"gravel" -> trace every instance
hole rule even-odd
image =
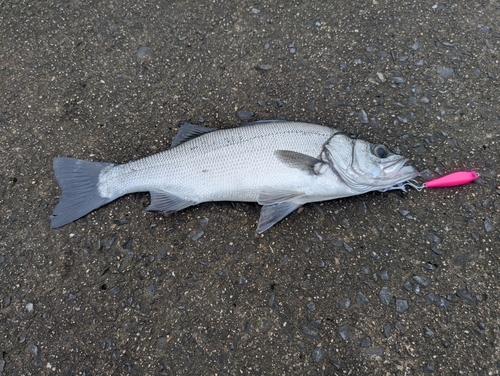
[[[400,313],[404,313],[409,309],[409,305],[407,301],[402,299],[396,299],[396,312]]]

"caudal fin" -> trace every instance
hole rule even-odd
[[[73,158],[60,157],[53,160],[53,166],[56,178],[62,191],[59,202],[55,208],[51,217],[51,227],[55,228],[63,226],[112,201],[112,199],[105,197],[101,197],[98,189],[99,175],[103,168],[112,165],[111,163],[92,162]]]

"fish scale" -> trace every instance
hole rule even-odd
[[[301,177],[292,169],[285,166],[276,159],[273,154],[276,150],[292,150],[308,155],[319,156],[324,143],[338,130],[322,126],[310,125],[304,130],[305,123],[285,122],[273,124],[272,129],[266,124],[219,130],[188,141],[176,147],[145,158],[115,167],[115,173],[112,179],[108,179],[104,173],[100,180],[104,190],[112,197],[134,192],[155,190],[176,193],[180,197],[192,199],[197,202],[233,200],[240,201],[256,201],[261,186],[273,186],[278,178],[282,185],[293,186]]]

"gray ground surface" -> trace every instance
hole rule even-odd
[[[436,374],[492,375],[500,372],[498,164],[500,115],[499,92],[500,8],[496,1],[288,1],[281,4],[270,1],[149,1],[0,1],[0,374],[98,375],[111,374],[301,374],[306,375],[351,374],[395,375]],[[186,121],[225,128],[242,122],[235,113],[240,110],[253,111],[252,120],[282,118],[331,125],[373,141],[382,142],[410,158],[414,166],[431,176],[462,169],[475,169],[482,174],[480,182],[462,187],[404,194],[376,193],[304,207],[261,236],[255,233],[259,207],[253,204],[229,203],[201,204],[167,218],[143,212],[150,197],[146,194],[129,195],[59,230],[49,229],[49,217],[60,193],[51,166],[53,156],[68,156],[121,163],[166,149],[180,124]]]

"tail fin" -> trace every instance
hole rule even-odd
[[[105,163],[93,162],[71,158],[62,157],[53,159],[53,166],[56,178],[62,191],[60,199],[51,217],[51,227],[55,228],[63,226],[112,201],[114,198],[101,197],[98,189],[99,175],[103,168],[112,165],[112,163]]]

